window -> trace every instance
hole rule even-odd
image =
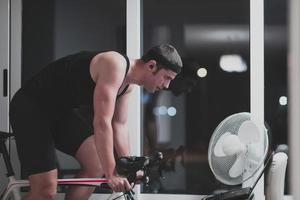
[[[143,189],[144,193],[201,194],[208,194],[218,189],[226,187],[217,181],[210,170],[208,163],[207,153],[210,137],[218,124],[227,116],[237,112],[250,111],[250,101],[249,36],[250,2],[245,0],[219,1],[199,1],[195,0],[173,1],[144,0],[143,7],[143,41],[144,51],[155,45],[165,42],[173,44],[177,49],[183,58],[184,63],[194,65],[198,74],[197,83],[189,93],[176,96],[171,91],[162,91],[151,95],[144,90],[142,97],[143,107],[143,150],[145,155],[154,151],[161,151],[165,154],[166,160],[163,174],[166,178],[163,182],[158,178],[150,183],[150,186]],[[238,62],[232,61],[239,64],[233,66],[247,68],[243,70],[223,70],[220,65],[220,59],[224,56],[238,57]]]

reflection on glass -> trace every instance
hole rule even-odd
[[[245,65],[249,67],[249,0],[238,0],[227,2],[221,0],[213,1],[182,0],[178,1],[160,1],[144,0],[143,7],[143,40],[144,52],[154,45],[165,42],[174,45],[182,56],[184,67],[182,73],[175,78],[171,83],[168,91],[161,91],[153,94],[143,91],[142,97],[143,107],[143,154],[148,155],[156,151],[160,151],[164,153],[163,168],[163,174],[165,180],[160,179],[159,174],[153,174],[148,187],[143,187],[142,192],[149,193],[197,194],[207,194],[228,187],[216,181],[208,165],[207,153],[210,137],[214,130],[221,120],[233,113],[250,110],[250,75],[248,70],[237,73],[227,73],[221,69],[219,64],[220,58],[223,54],[238,54],[243,58]]]

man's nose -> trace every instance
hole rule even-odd
[[[168,89],[170,84],[170,81],[166,81],[164,87],[164,89]]]

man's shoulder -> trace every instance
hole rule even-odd
[[[94,64],[99,65],[103,65],[108,66],[112,69],[119,70],[123,71],[124,65],[126,68],[126,59],[123,55],[116,51],[108,51],[106,52],[98,53],[93,60],[94,60]]]
[[[103,52],[96,55],[93,59],[91,63],[91,71],[93,75],[91,76],[96,77],[102,77],[102,79],[111,78],[115,79],[115,78],[124,80],[123,79],[123,78],[126,68],[126,64],[127,66],[126,60],[123,55],[115,51],[106,51],[108,52]]]

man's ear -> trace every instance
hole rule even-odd
[[[157,66],[157,62],[154,60],[149,60],[147,64],[148,64],[148,69],[150,69],[152,71],[156,71]]]

